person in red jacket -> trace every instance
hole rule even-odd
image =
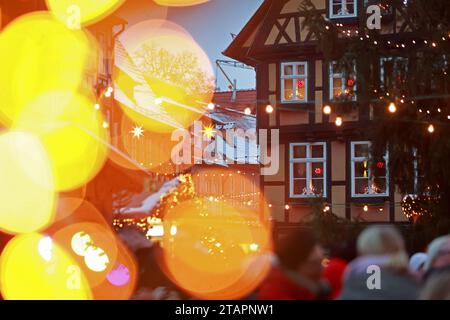
[[[263,282],[257,294],[257,299],[262,300],[311,300],[325,298],[329,292],[329,288],[321,279],[323,254],[323,250],[313,233],[305,229],[299,229],[283,238],[276,247],[275,252],[276,256],[273,267],[268,276]]]
[[[332,257],[329,261],[323,271],[323,277],[329,282],[331,289],[330,299],[335,300],[340,294],[342,289],[344,273],[348,264],[347,261],[337,257]]]

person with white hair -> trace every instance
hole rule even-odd
[[[344,276],[344,284],[342,293],[339,299],[346,300],[413,300],[417,299],[419,292],[418,282],[414,278],[409,270],[409,260],[405,248],[404,241],[399,231],[394,227],[390,225],[375,225],[367,228],[360,234],[357,240],[357,249],[359,257],[352,261],[348,266]],[[371,282],[373,278],[374,283]]]
[[[416,273],[420,274],[424,271],[426,260],[427,262],[427,254],[422,252],[418,252],[411,256],[409,263],[410,270],[414,273]]]
[[[450,268],[450,235],[445,235],[447,236],[442,236],[432,241],[428,247],[427,254],[428,256],[425,265],[425,270],[428,272],[433,269],[441,268],[449,266]]]
[[[425,263],[425,269],[426,271],[423,278],[424,282],[424,287],[421,294],[421,299],[430,300],[449,300],[450,298],[450,235],[449,235],[439,237],[432,241],[428,247],[427,254],[427,259]]]

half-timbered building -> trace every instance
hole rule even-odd
[[[270,208],[274,220],[283,224],[298,223],[311,212],[311,201],[319,197],[323,199],[325,212],[331,211],[341,217],[351,220],[359,218],[369,222],[406,222],[400,206],[402,195],[397,192],[389,176],[389,152],[376,161],[376,166],[371,165],[371,138],[367,133],[377,114],[372,104],[361,101],[358,94],[365,88],[358,87],[356,73],[345,76],[337,70],[335,61],[326,60],[318,48],[318,42],[314,34],[305,24],[305,14],[300,9],[302,0],[265,0],[257,11],[225,51],[225,55],[254,67],[256,71],[257,99],[257,129],[279,129],[280,139],[280,165],[277,174],[261,176],[260,188]],[[313,0],[315,6],[325,18],[353,34],[366,28],[366,9],[371,2],[360,0]],[[393,39],[406,32],[408,27],[402,18],[401,8],[391,8],[389,12],[382,11],[383,16],[381,33]],[[402,58],[391,56],[380,59],[380,81],[388,81],[390,62]],[[332,107],[343,94],[347,97],[348,112],[340,114]]]

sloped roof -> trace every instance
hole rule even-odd
[[[256,90],[240,90],[236,92],[236,100],[234,101],[232,100],[233,92],[231,91],[217,92],[214,94],[213,101],[216,104],[222,107],[228,108],[243,112],[248,106],[253,112],[256,107],[257,97]]]
[[[264,21],[268,18],[270,14],[274,9],[273,7],[276,5],[278,6],[287,0],[265,0],[256,12],[250,19],[241,31],[233,40],[231,44],[225,49],[223,53],[224,55],[252,66],[255,66],[258,62],[250,58],[248,54],[252,47],[255,39],[257,38]],[[248,44],[247,43],[250,37],[253,37]]]
[[[226,136],[222,137],[218,135],[214,138],[218,144],[223,146],[223,150],[217,150],[220,154],[220,158],[225,160],[216,162],[214,164],[227,166],[226,161],[231,160],[236,163],[244,162],[247,164],[258,164],[258,157],[259,153],[256,134],[256,117],[255,113],[257,101],[257,97],[256,90],[242,90],[236,92],[236,100],[232,101],[233,91],[217,92],[214,94],[213,101],[216,106],[212,111],[208,110],[204,116],[212,120],[215,125],[217,131],[222,131],[223,135],[226,128],[219,125],[229,125],[231,129],[241,129],[246,132],[249,130],[254,130],[255,136],[247,136],[248,142],[245,138],[238,135],[236,138],[236,145],[231,145],[227,143]],[[245,115],[244,110],[249,107],[253,113],[249,115]]]

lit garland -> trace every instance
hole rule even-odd
[[[410,220],[414,222],[419,218],[427,215],[431,215],[431,212],[426,208],[432,200],[433,201],[432,197],[426,196],[406,195],[403,199],[401,203],[402,209],[403,214]]]

